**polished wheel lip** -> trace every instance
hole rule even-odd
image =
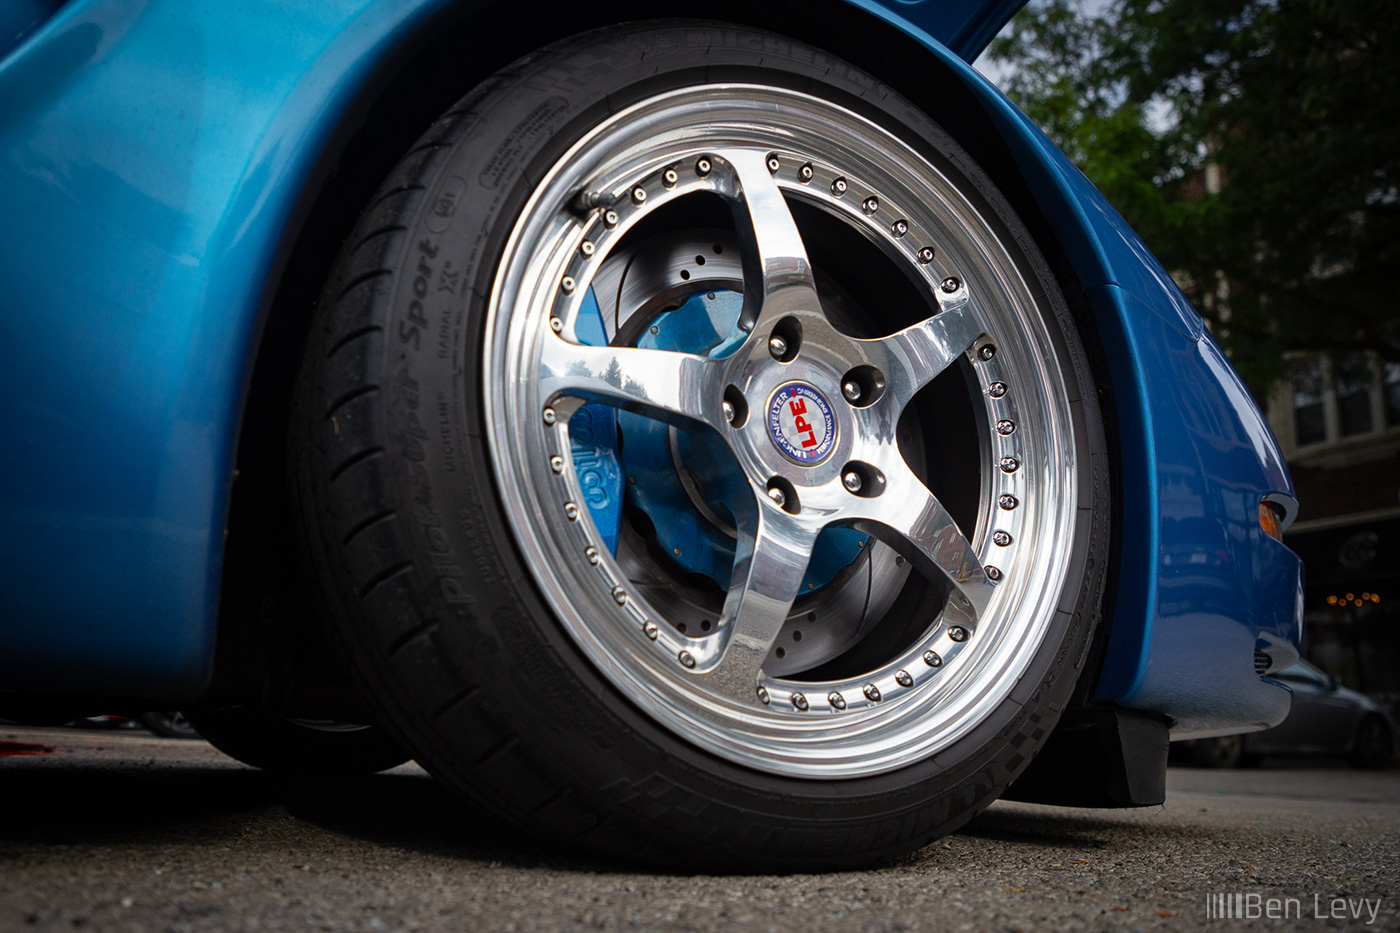
[[[503,373],[482,386],[488,419],[492,462],[512,528],[541,591],[571,637],[611,682],[662,725],[721,757],[772,773],[809,777],[851,777],[888,771],[926,757],[965,734],[1007,697],[1045,636],[1063,580],[1062,554],[1074,527],[1076,468],[1063,378],[1026,285],[980,214],[938,170],[876,125],[842,108],[799,93],[760,85],[714,85],[659,94],[614,116],[572,147],[539,184],[510,236],[489,306],[484,373]],[[998,586],[969,590],[985,600],[975,613],[947,611],[906,654],[848,681],[818,684],[761,677],[748,704],[736,703],[734,689],[717,693],[700,686],[706,643],[666,631],[605,551],[598,552],[570,470],[557,474],[543,466],[551,456],[567,455],[570,403],[528,372],[555,346],[547,321],[556,317],[567,336],[592,269],[578,244],[589,241],[598,257],[658,201],[690,191],[645,186],[671,164],[710,165],[715,151],[768,162],[797,148],[799,134],[812,152],[793,152],[793,161],[817,166],[808,177],[833,178],[825,201],[800,179],[774,178],[784,196],[813,200],[847,220],[934,285],[952,280],[990,333],[969,348],[979,382],[1017,385],[996,399],[983,387],[983,464],[1016,452],[1023,467],[984,489],[978,524],[968,543],[980,555],[996,554],[1004,579]],[[825,479],[790,463],[784,472],[817,499],[838,485],[842,442]],[[581,220],[568,207],[587,188],[616,203]],[[884,203],[905,205],[895,220],[866,211],[879,180]],[[681,393],[693,388],[684,354],[674,354]],[[719,406],[717,396],[692,409],[712,426]],[[835,378],[852,360],[822,360],[817,367]],[[992,528],[1011,528],[1013,547],[991,543]],[[1000,421],[1034,427],[1008,436],[989,429]],[[922,240],[939,239],[939,260],[924,261]],[[760,520],[782,524],[784,518],[769,508]],[[619,350],[630,366],[648,362]],[[980,283],[971,299],[962,282]],[[916,365],[921,345],[909,346]]]

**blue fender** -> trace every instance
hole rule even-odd
[[[211,671],[224,523],[241,412],[281,245],[316,162],[373,72],[452,0],[305,0],[295,3],[78,0],[64,7],[0,61],[0,276],[7,288],[0,324],[0,397],[16,400],[0,417],[0,683],[4,689],[73,690],[179,698],[199,695]],[[1000,135],[1077,274],[1104,347],[1121,455],[1121,541],[1111,640],[1098,696],[1173,716],[1180,736],[1283,718],[1288,693],[1252,672],[1255,643],[1297,644],[1299,566],[1291,552],[1261,534],[1256,511],[1263,495],[1292,496],[1292,485],[1263,419],[1176,286],[1106,201],[1024,116],[967,64],[1020,3],[850,1],[920,42],[972,94]]]

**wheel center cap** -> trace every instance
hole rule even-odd
[[[813,466],[825,460],[833,451],[837,437],[837,424],[830,404],[817,389],[803,382],[790,382],[779,387],[768,400],[766,422],[769,435],[775,445],[788,459],[805,466]]]

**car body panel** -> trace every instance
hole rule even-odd
[[[79,1],[67,5],[0,63],[0,146],[7,183],[0,187],[0,271],[9,289],[0,327],[0,389],[8,399],[0,458],[0,564],[8,579],[0,625],[0,683],[7,689],[135,693],[175,700],[198,696],[211,672],[225,519],[242,407],[284,244],[299,234],[296,208],[339,126],[356,118],[356,94],[446,8],[461,16],[480,4],[432,0],[313,0],[296,4]],[[1121,453],[1119,483],[1124,516],[1116,606],[1100,697],[1173,717],[1183,735],[1267,725],[1287,711],[1287,691],[1254,675],[1252,648],[1263,635],[1297,644],[1297,559],[1258,531],[1257,500],[1268,494],[1292,496],[1291,483],[1264,421],[1168,275],[1091,184],[1006,98],[968,65],[1018,3],[851,2],[927,48],[930,64],[964,86],[996,130],[1075,272],[1103,343]]]

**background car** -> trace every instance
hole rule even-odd
[[[479,0],[73,3],[32,2],[0,67],[0,273],[8,292],[0,327],[0,464],[0,713],[115,708],[180,709],[212,743],[260,767],[322,774],[382,768],[409,755],[462,795],[534,832],[651,863],[808,871],[890,857],[958,827],[1002,793],[1049,802],[1126,806],[1161,802],[1168,740],[1274,724],[1287,713],[1288,691],[1263,675],[1297,658],[1300,562],[1279,540],[1297,508],[1288,474],[1259,411],[1179,289],[1113,209],[1027,119],[968,65],[1016,5],[986,2],[721,4],[668,20],[653,6],[609,2],[553,10]]]
[[[1337,678],[1302,660],[1272,676],[1292,689],[1292,705],[1284,722],[1264,731],[1183,742],[1180,749],[1199,765],[1220,768],[1257,765],[1265,755],[1346,757],[1357,768],[1381,768],[1394,761],[1395,725],[1383,707],[1370,697],[1340,685]]]

